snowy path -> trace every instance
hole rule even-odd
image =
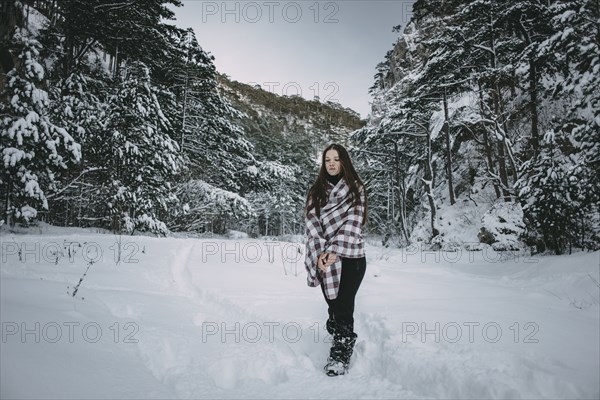
[[[452,262],[373,247],[368,248],[368,271],[358,296],[355,327],[359,338],[349,375],[335,378],[326,377],[321,369],[327,355],[330,340],[323,327],[327,311],[319,289],[307,288],[301,262],[286,262],[279,247],[269,256],[264,241],[128,238],[136,246],[117,264],[114,257],[114,236],[94,235],[78,240],[96,243],[105,253],[89,271],[75,299],[65,294],[81,278],[86,266],[82,259],[63,257],[55,264],[31,257],[21,261],[8,243],[25,243],[31,249],[34,243],[64,243],[63,236],[38,236],[2,237],[1,303],[2,331],[1,397],[122,398],[400,398],[599,398],[599,323],[598,253],[492,263],[479,257]],[[95,343],[94,328],[82,334],[87,323],[102,329],[102,334]],[[76,323],[74,341],[67,340],[68,324]],[[58,341],[53,333],[57,326],[63,331]],[[42,323],[36,338],[35,322]]]
[[[302,393],[308,397],[320,397],[324,389],[332,382],[321,371],[330,338],[315,323],[311,324],[305,321],[273,318],[263,314],[256,314],[252,306],[235,303],[216,291],[208,291],[194,283],[190,269],[198,265],[196,261],[201,255],[193,243],[184,245],[178,251],[170,268],[173,276],[173,288],[196,305],[190,314],[178,313],[178,321],[175,325],[189,329],[189,335],[159,340],[158,337],[167,336],[169,328],[162,332],[155,332],[152,338],[145,338],[139,342],[147,344],[140,348],[147,366],[157,378],[173,387],[179,398],[192,398],[200,396],[230,398],[237,395],[242,387],[245,397],[297,397]],[[338,392],[342,397],[372,394],[371,389],[364,387],[368,380],[366,376],[361,379],[345,383],[346,389]],[[401,386],[382,380],[387,392],[404,397],[415,397],[414,393],[403,390]],[[198,282],[210,279],[199,275]],[[195,336],[196,340],[193,344],[188,339]],[[174,358],[174,354],[188,355]]]

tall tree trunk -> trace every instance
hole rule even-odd
[[[505,135],[505,140],[504,140],[508,161],[510,165],[513,181],[513,185],[518,179],[518,172],[517,174],[518,169],[515,162],[514,155],[512,148],[512,143],[508,134],[508,128],[507,119],[503,119],[503,131]],[[502,115],[504,112],[502,109],[501,111]]]
[[[497,142],[499,175],[501,186],[501,190],[505,201],[510,201],[510,194],[508,190],[508,180],[506,164],[506,154],[505,156],[506,138],[502,129],[500,128],[498,119],[499,117],[499,94],[498,92],[499,88],[497,82],[492,94],[494,105],[494,114],[495,112],[494,121],[495,130],[496,136],[500,138]]]
[[[500,126],[500,90],[498,80],[494,79],[492,94],[494,117],[493,115],[495,133],[499,140],[497,145],[498,151],[498,157],[499,175],[502,193],[505,201],[510,201],[510,195],[508,191],[508,181],[506,165],[506,158],[505,154],[506,138],[504,132],[501,131]],[[495,34],[493,17],[490,13],[490,22],[489,26],[490,30],[490,66],[495,72],[497,69],[497,62],[495,40]]]
[[[493,150],[491,141],[487,130],[484,126],[483,133],[483,140],[484,146],[485,158],[487,162],[488,170],[489,174],[493,177],[495,176],[495,166],[493,158]],[[481,83],[479,83],[479,91],[480,109],[483,115],[485,115],[485,109],[483,95],[483,89]],[[492,180],[496,196],[496,198],[501,198],[501,193],[497,181],[493,178]]]
[[[427,142],[426,152],[425,169],[425,175],[424,179],[425,189],[427,196],[431,212],[431,221],[432,239],[436,237],[439,233],[435,225],[436,215],[436,208],[435,199],[433,193],[433,174],[431,162],[431,135],[428,129],[426,134]]]
[[[539,124],[538,101],[539,90],[538,89],[538,75],[535,54],[531,48],[528,56],[529,60],[529,95],[530,99],[529,103],[529,107],[531,115],[531,145],[533,148],[534,153],[533,157],[539,153]],[[532,42],[529,33],[522,22],[518,21],[517,26],[521,33],[526,44],[530,46]]]
[[[446,145],[447,169],[447,173],[448,185],[450,204],[453,205],[455,204],[455,198],[453,185],[452,170],[451,143],[450,138],[449,119],[449,115],[447,97],[446,90],[444,89],[443,99],[444,115],[445,120],[444,121],[443,129],[445,133]]]
[[[406,241],[408,241],[409,237],[407,229],[406,212],[406,194],[404,181],[404,177],[401,177],[399,165],[399,154],[398,145],[396,141],[394,141],[394,157],[395,159],[394,164],[395,182],[394,193],[397,193],[398,205],[399,203],[398,212],[398,217],[394,216],[394,221],[400,220],[401,228]]]
[[[63,61],[63,69],[62,73],[65,78],[69,75],[73,61],[75,50],[74,36],[72,27],[75,25],[75,21],[68,21],[65,25],[65,53]],[[65,10],[65,15],[70,19],[73,15],[72,11]],[[71,2],[67,2],[63,7],[69,8],[73,7]]]
[[[531,127],[532,145],[534,150],[534,154],[538,154],[539,150],[539,138],[538,115],[538,85],[537,83],[538,77],[535,59],[532,52],[529,61],[530,66],[529,75],[529,83],[530,101],[531,123]]]
[[[115,51],[113,69],[113,78],[117,78],[119,74],[119,46],[117,41],[115,48]]]
[[[400,205],[399,216],[401,224],[402,232],[407,243],[409,241],[408,224],[407,220],[406,191],[406,185],[403,178],[399,181],[400,185],[397,190],[400,192],[400,196],[401,200]]]

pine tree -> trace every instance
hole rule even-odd
[[[88,226],[93,221],[103,220],[106,216],[100,213],[105,207],[106,199],[98,195],[95,190],[89,190],[97,184],[99,177],[106,173],[105,124],[109,117],[108,106],[100,97],[104,97],[108,88],[106,83],[102,80],[103,76],[88,72],[88,76],[84,71],[76,71],[64,79],[60,79],[50,92],[51,110],[53,118],[72,132],[75,139],[81,146],[81,159],[78,164],[61,173],[57,192],[50,197],[49,223],[68,225]]]
[[[1,144],[4,166],[0,180],[2,196],[4,203],[4,214],[10,224],[14,225],[17,219],[27,220],[36,217],[39,209],[48,209],[47,195],[56,189],[56,178],[59,171],[65,169],[73,162],[79,161],[81,154],[80,146],[63,126],[57,125],[51,120],[49,110],[50,103],[48,94],[43,88],[45,71],[39,59],[40,42],[28,36],[27,30],[17,28],[13,38],[13,44],[18,50],[18,59],[15,66],[6,76],[5,92],[1,96],[7,100],[0,103],[0,119]]]
[[[554,15],[553,21],[557,26],[557,32],[540,46],[542,53],[553,52],[557,62],[570,72],[562,78],[557,79],[554,91],[557,96],[566,95],[573,97],[571,104],[568,117],[563,121],[563,129],[571,131],[576,142],[582,164],[586,169],[584,187],[589,189],[589,203],[593,204],[598,201],[600,194],[600,108],[600,23],[600,3],[592,0],[577,0],[575,1],[556,1],[552,8]]]
[[[600,198],[600,110],[600,40],[600,28],[597,23],[600,18],[600,5],[596,2],[587,0],[567,1],[557,1],[552,2],[550,9],[555,33],[540,43],[537,50],[540,58],[548,59],[556,73],[548,77],[549,87],[557,102],[565,104],[566,111],[552,119],[553,127],[546,136],[551,139],[540,154],[532,159],[522,170],[519,183],[521,200],[525,205],[524,210],[529,222],[529,239],[539,246],[545,247],[559,254],[565,251],[567,244],[597,249],[600,242],[600,233],[593,220],[598,211],[598,202]]]
[[[173,194],[171,182],[182,169],[183,163],[177,143],[173,141],[168,133],[172,129],[171,123],[164,115],[156,95],[157,89],[151,84],[149,70],[142,62],[136,62],[131,64],[126,76],[109,99],[108,117],[104,153],[107,170],[102,185],[105,195],[109,197],[108,208],[111,218],[111,228],[116,231],[131,232],[136,229],[146,229],[157,232],[164,233],[167,229],[165,223],[158,218],[158,213],[178,203],[177,197]]]
[[[576,157],[566,155],[570,146],[570,139],[562,132],[548,131],[541,145],[539,155],[526,162],[523,166],[524,173],[522,178],[517,182],[518,194],[522,202],[525,219],[528,229],[525,240],[538,251],[550,250],[558,254],[562,254],[574,245],[581,244],[581,234],[585,224],[584,218],[589,211],[587,203],[585,183],[585,167],[579,164]]]

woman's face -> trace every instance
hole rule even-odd
[[[338,175],[341,171],[341,164],[337,150],[331,149],[326,152],[325,157],[325,161],[326,169],[329,175],[334,176]]]

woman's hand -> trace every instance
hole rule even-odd
[[[335,262],[337,261],[337,257],[335,254],[331,253],[322,253],[318,258],[317,266],[320,269],[324,272]]]

